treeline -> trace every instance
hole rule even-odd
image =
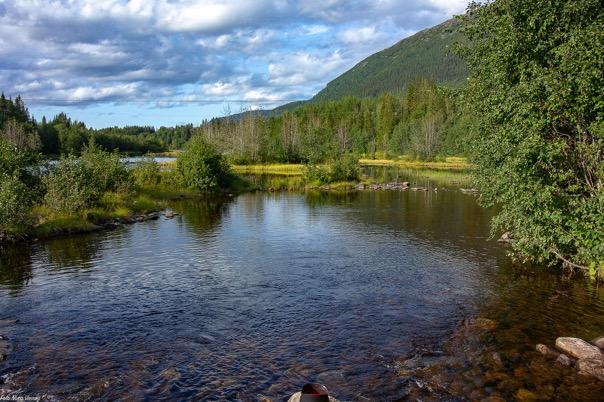
[[[14,141],[30,141],[30,146],[47,155],[66,155],[70,154],[79,155],[92,138],[98,146],[106,150],[117,150],[123,153],[136,154],[142,154],[150,152],[161,152],[174,148],[181,148],[192,135],[192,126],[179,126],[171,128],[162,127],[158,130],[152,127],[138,126],[115,127],[100,129],[89,128],[82,122],[73,120],[64,113],[60,113],[51,120],[44,118],[38,123],[30,114],[20,95],[13,100],[2,94],[0,98],[0,129],[5,137],[12,137]]]
[[[92,138],[100,148],[110,151],[117,150],[123,153],[141,154],[182,148],[193,135],[200,133],[235,163],[276,162],[315,163],[333,160],[344,154],[351,154],[373,158],[406,155],[419,159],[430,160],[443,156],[465,154],[467,143],[465,136],[472,121],[460,109],[457,91],[439,86],[428,80],[419,80],[407,86],[400,95],[384,94],[376,98],[345,97],[336,101],[310,102],[283,114],[266,117],[262,113],[248,112],[235,117],[217,118],[207,121],[196,127],[191,124],[172,127],[129,126],[92,129],[62,113],[47,121],[36,122],[30,115],[21,98],[7,99],[3,94],[0,100],[0,130],[11,130],[32,142],[32,146],[47,155],[79,155]]]
[[[405,155],[420,159],[430,160],[447,155],[463,155],[466,151],[466,132],[472,120],[459,109],[456,91],[438,86],[429,80],[418,80],[408,86],[399,97],[386,93],[379,97],[363,99],[348,97],[335,101],[312,102],[278,116],[264,117],[259,113],[245,113],[236,118],[214,119],[201,125],[200,130],[203,135],[237,163],[273,162],[312,163],[329,161],[345,154],[363,155],[372,158]]]

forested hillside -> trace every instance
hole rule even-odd
[[[431,160],[440,156],[464,154],[467,146],[466,135],[471,120],[459,110],[457,91],[438,86],[433,81],[420,80],[410,83],[404,91],[397,96],[386,93],[378,97],[364,99],[348,96],[336,101],[320,101],[307,103],[291,111],[267,117],[260,113],[248,113],[232,118],[214,119],[201,125],[199,131],[210,141],[237,163],[271,162],[328,162],[346,154],[375,157],[406,155],[416,158]]]
[[[398,93],[411,82],[420,78],[429,78],[442,85],[449,86],[456,86],[464,82],[468,74],[466,65],[459,57],[453,54],[454,43],[461,40],[462,36],[459,32],[459,24],[454,20],[450,20],[435,27],[420,32],[403,40],[391,47],[375,54],[362,61],[350,70],[331,82],[313,98],[313,101],[330,100],[340,99],[345,96],[368,97],[377,96],[385,92]]]

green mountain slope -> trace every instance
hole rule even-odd
[[[393,46],[375,54],[362,61],[350,70],[332,81],[311,100],[315,101],[333,100],[350,95],[360,97],[370,97],[379,95],[384,92],[397,92],[404,88],[410,82],[421,77],[431,78],[444,85],[455,86],[463,82],[467,76],[467,68],[464,62],[452,53],[454,43],[461,40],[461,35],[458,31],[458,23],[454,20],[449,20],[439,25],[420,32],[399,42]]]

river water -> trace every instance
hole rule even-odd
[[[6,362],[0,363],[0,395],[44,395],[48,400],[259,400],[263,396],[282,401],[306,382],[323,382],[341,400],[398,400],[413,397],[409,387],[418,387],[418,372],[402,373],[410,358],[421,355],[440,356],[465,319],[484,317],[494,321],[499,327],[488,337],[478,337],[463,348],[498,351],[502,368],[471,367],[480,363],[458,359],[455,389],[431,398],[453,400],[493,395],[511,398],[523,391],[575,396],[590,401],[604,390],[597,381],[552,374],[544,382],[534,371],[552,364],[531,352],[539,341],[551,345],[557,336],[579,336],[588,339],[604,334],[604,291],[581,278],[570,278],[532,267],[512,266],[503,246],[487,238],[491,211],[479,208],[474,197],[451,188],[436,191],[370,191],[348,193],[252,193],[218,199],[182,200],[170,206],[181,216],[145,222],[102,233],[77,236],[8,248],[0,252],[0,333],[9,339],[12,349]],[[504,387],[483,378],[494,369],[511,379]],[[445,387],[453,389],[452,380],[440,378]]]

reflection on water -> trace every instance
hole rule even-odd
[[[473,197],[456,192],[407,192],[305,193],[249,194],[221,199],[183,200],[170,206],[181,215],[171,220],[150,221],[109,232],[56,240],[3,250],[0,259],[0,332],[14,340],[14,350],[0,369],[0,393],[47,394],[62,398],[115,400],[120,399],[257,400],[261,394],[279,400],[309,380],[325,383],[341,400],[391,400],[406,396],[410,380],[401,375],[397,363],[421,350],[439,350],[464,318],[480,314],[498,321],[501,331],[494,341],[512,372],[538,342],[550,343],[558,335],[574,335],[589,338],[603,333],[604,293],[577,279],[561,279],[552,273],[512,267],[498,244],[487,240],[490,211],[478,208]],[[508,398],[520,384],[500,392]],[[19,319],[17,323],[1,325],[2,319]],[[475,377],[459,380],[475,383]]]
[[[0,283],[5,290],[10,294],[14,294],[31,281],[33,277],[31,255],[27,246],[20,245],[12,246],[0,247]]]

